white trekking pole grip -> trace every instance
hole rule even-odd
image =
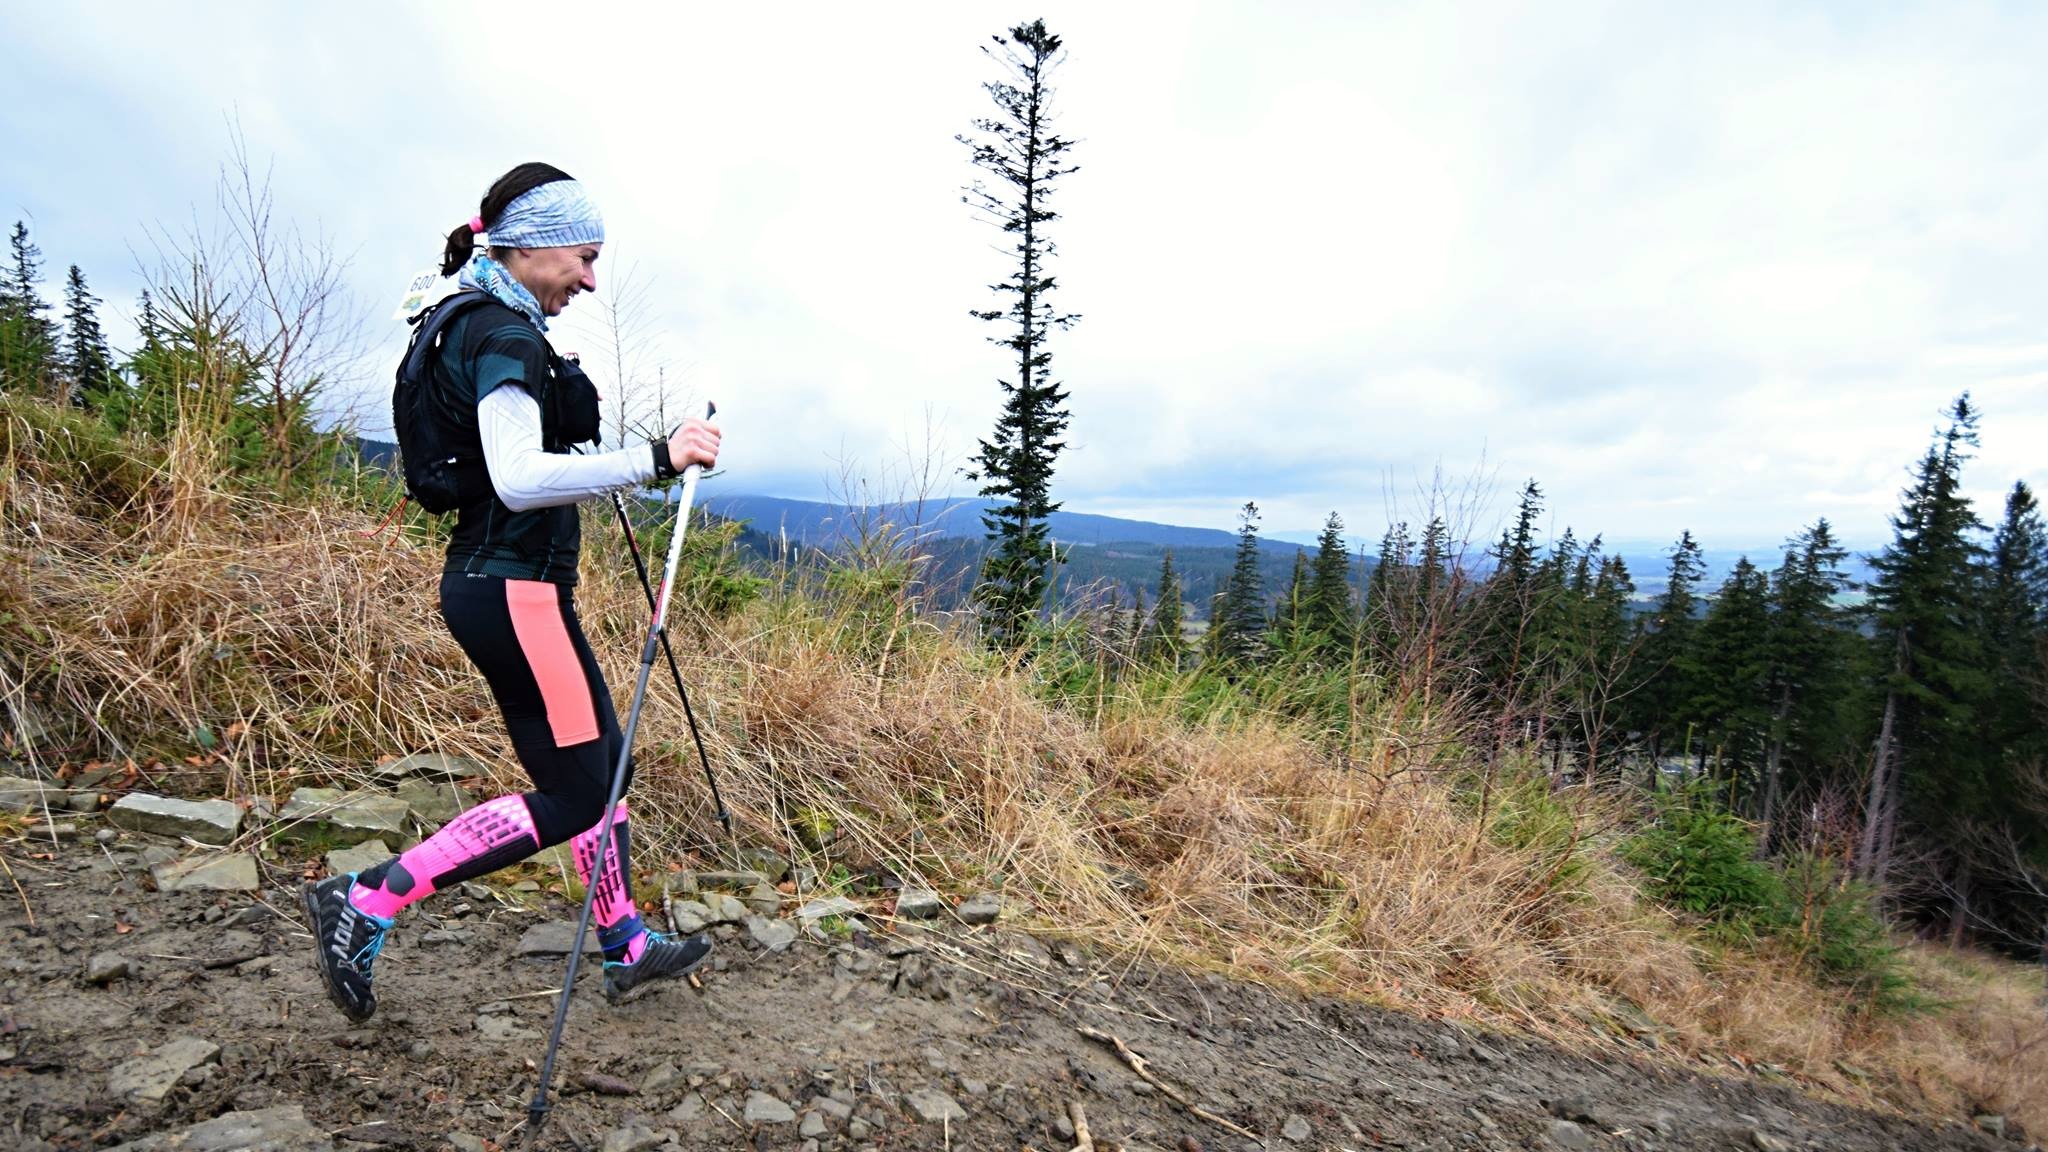
[[[697,484],[702,471],[701,465],[693,463],[684,469],[680,505],[668,551],[659,595],[657,599],[650,637],[664,629],[670,596]],[[702,419],[710,420],[716,413],[715,403],[706,401]]]

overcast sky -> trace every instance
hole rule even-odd
[[[1058,305],[1085,318],[1052,345],[1074,418],[1055,488],[1070,509],[1223,528],[1254,498],[1273,534],[1309,533],[1334,509],[1363,537],[1416,510],[1432,472],[1491,484],[1474,534],[1489,536],[1525,477],[1544,485],[1556,528],[1659,541],[1689,527],[1712,547],[1769,545],[1824,514],[1854,541],[1873,544],[1949,399],[1968,388],[1984,410],[1983,449],[1967,475],[1988,520],[2014,479],[2048,484],[2048,5],[1987,5],[975,4],[902,5],[15,4],[0,8],[0,214],[27,219],[55,282],[80,263],[124,335],[149,230],[206,215],[234,115],[256,159],[273,164],[277,209],[338,242],[373,340],[358,374],[379,408],[404,328],[388,318],[402,288],[507,166],[545,158],[582,178],[608,215],[600,293],[629,271],[641,289],[640,370],[722,406],[727,490],[825,499],[849,470],[887,490],[927,457],[958,492],[957,470],[994,417],[1005,360],[968,313],[1006,271],[997,236],[959,201],[973,172],[955,135],[988,112],[986,36],[1040,14],[1067,43],[1055,104],[1081,167],[1057,192]],[[596,357],[598,302],[581,299],[557,327],[557,346]]]

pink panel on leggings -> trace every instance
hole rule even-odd
[[[505,586],[512,625],[521,648],[542,695],[556,747],[565,747],[597,739],[599,735],[591,690],[564,621],[556,586],[548,582],[506,579]]]
[[[511,844],[523,843],[538,851],[540,844],[530,812],[521,794],[496,797],[464,812],[426,840],[401,854],[397,862],[414,880],[412,888],[402,895],[355,884],[349,897],[358,910],[386,918],[394,917],[399,910],[435,892],[434,878],[448,874],[453,869]]]
[[[627,806],[623,798],[617,807],[612,826],[615,836],[614,844],[606,850],[603,877],[595,884],[592,901],[594,922],[602,927],[610,927],[636,912],[627,880],[623,877],[615,834],[626,827],[628,816]],[[600,840],[599,833],[603,823],[598,824],[576,835],[573,840],[572,853],[579,875],[586,887],[592,887],[591,868]]]

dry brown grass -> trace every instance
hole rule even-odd
[[[1095,716],[1044,704],[1028,671],[992,659],[890,596],[815,591],[771,595],[728,620],[680,619],[674,637],[741,840],[779,846],[818,868],[880,866],[957,891],[990,886],[1035,905],[1037,925],[1112,949],[1590,1046],[1616,1045],[1645,1015],[1664,1029],[1664,1052],[1726,1067],[1730,1057],[1771,1064],[1850,1098],[1916,1110],[1991,1107],[2048,1127],[2040,976],[1985,959],[1917,950],[1913,968],[1948,1008],[1902,1019],[1867,1019],[1800,976],[1790,960],[1706,952],[1664,914],[1644,905],[1598,835],[1524,849],[1489,831],[1445,779],[1461,758],[1455,730],[1424,731],[1390,704],[1376,746],[1338,756],[1282,719],[1254,714],[1190,723],[1169,697],[1106,699]],[[161,757],[169,786],[278,797],[298,784],[357,778],[380,755],[438,748],[483,760],[507,789],[521,785],[482,683],[440,626],[433,601],[439,550],[421,536],[371,535],[372,509],[339,496],[286,500],[233,491],[199,474],[176,453],[114,452],[48,411],[0,404],[1,607],[0,696],[73,721],[64,755]],[[658,671],[642,727],[635,818],[651,839],[642,861],[722,852],[678,703]],[[608,518],[592,516],[580,599],[588,630],[622,703],[633,681],[645,606]],[[1562,798],[1573,829],[1605,829],[1618,815],[1591,797]],[[212,755],[192,743],[201,727],[221,737]]]

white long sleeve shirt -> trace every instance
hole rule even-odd
[[[494,388],[478,405],[478,421],[487,470],[500,500],[514,512],[576,503],[595,495],[652,481],[656,473],[652,451],[646,444],[604,453],[588,455],[549,453],[542,449],[542,415],[539,404],[522,385],[507,383]]]

